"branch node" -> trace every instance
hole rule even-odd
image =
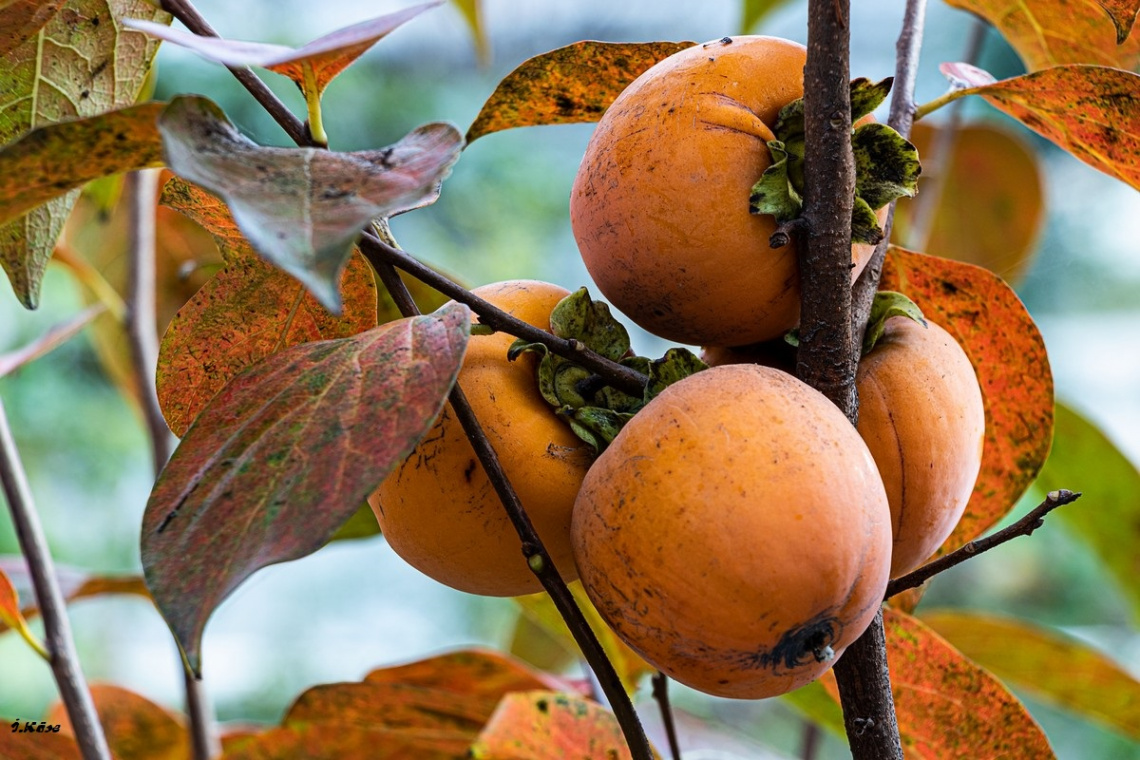
[[[774,249],[778,249],[788,245],[791,241],[793,236],[799,235],[807,232],[808,226],[806,219],[802,217],[798,217],[779,224],[776,229],[771,235],[769,239],[769,246]]]
[[[873,729],[875,725],[875,721],[871,718],[856,718],[852,721],[856,735],[861,736],[865,735],[867,731]]]

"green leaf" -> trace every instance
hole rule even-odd
[[[744,0],[742,4],[742,15],[740,23],[740,34],[748,34],[768,16],[777,9],[788,4],[789,0]]]
[[[913,197],[917,189],[917,183],[921,168],[916,147],[890,127],[880,123],[869,123],[856,128],[852,137],[852,145],[856,169],[856,192],[874,211],[899,197]]]
[[[750,212],[754,214],[771,214],[780,224],[796,218],[800,215],[803,203],[802,197],[792,180],[790,174],[791,163],[797,159],[787,153],[783,143],[777,140],[767,142],[772,158],[772,162],[752,188],[749,200]]]
[[[583,287],[560,301],[550,315],[551,331],[558,337],[577,340],[599,354],[613,361],[619,361],[630,349],[630,341],[628,332],[623,325],[614,318],[607,303],[591,300],[587,289]]]
[[[845,738],[846,734],[842,711],[839,704],[829,696],[823,684],[818,680],[781,696],[782,701],[791,706],[806,718],[837,737]]]
[[[882,240],[884,233],[878,222],[875,212],[865,200],[857,195],[855,196],[852,211],[852,242],[872,245],[876,245]]]
[[[879,291],[874,296],[862,348],[862,355],[866,356],[874,347],[885,331],[886,320],[896,316],[907,317],[925,326],[926,322],[921,310],[915,302],[904,294],[894,291]]]
[[[491,55],[491,49],[486,29],[482,19],[482,0],[453,0],[453,4],[458,8],[473,36],[477,55],[480,64],[485,66],[490,63]]]
[[[1134,619],[1140,622],[1140,553],[1135,548],[1140,545],[1140,471],[1134,463],[1128,460],[1102,431],[1069,406],[1059,402],[1055,406],[1055,432],[1053,449],[1038,477],[1037,484],[1044,492],[1065,488],[1084,493],[1080,505],[1056,511],[1057,518],[1090,546],[1103,562],[1131,603]]]
[[[649,401],[670,385],[703,370],[708,369],[708,365],[687,348],[669,348],[662,358],[650,362],[648,373],[649,381],[645,393],[645,402]]]
[[[431,315],[399,320],[347,339],[307,343],[276,353],[232,380],[203,410],[160,475],[144,512],[141,543],[142,563],[150,589],[193,671],[199,672],[201,639],[206,621],[221,601],[249,576],[266,565],[302,557],[321,547],[367,498],[432,425],[456,379],[467,344],[471,313],[464,305],[452,304]]]
[[[893,85],[893,77],[888,77],[878,82],[873,82],[865,78],[858,78],[851,81],[850,95],[851,99],[852,119],[853,123],[870,114],[884,102]]]

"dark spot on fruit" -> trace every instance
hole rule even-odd
[[[762,666],[771,668],[776,672],[793,669],[814,662],[825,662],[834,657],[834,651],[831,646],[838,637],[841,627],[837,618],[823,613],[799,627],[787,630],[770,652],[760,654],[759,661]]]
[[[732,43],[733,41],[731,37],[726,36],[722,38],[721,38],[720,42],[725,45],[733,44]]]

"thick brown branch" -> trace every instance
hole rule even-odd
[[[1062,489],[1050,492],[1044,501],[1015,523],[989,536],[972,541],[957,549],[891,582],[888,586],[886,593],[887,598],[912,588],[918,587],[937,574],[990,550],[1019,536],[1027,536],[1043,525],[1044,517],[1056,508],[1073,502],[1081,497],[1081,493]]]

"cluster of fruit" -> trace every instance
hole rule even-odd
[[[757,179],[772,163],[773,124],[788,104],[801,97],[804,49],[774,38],[728,38],[681,52],[654,67],[630,86],[605,113],[586,152],[571,198],[571,219],[586,265],[605,296],[638,324],[667,339],[702,346],[709,366],[664,387],[622,417],[620,433],[584,444],[554,411],[535,378],[540,356],[512,349],[511,335],[473,335],[459,381],[557,568],[567,582],[579,575],[592,601],[612,628],[650,663],[683,683],[716,695],[753,699],[783,693],[818,677],[869,624],[880,606],[888,579],[908,572],[929,557],[950,533],[966,505],[979,470],[984,426],[981,394],[970,362],[952,335],[917,314],[898,316],[892,297],[884,298],[874,345],[860,363],[857,382],[863,405],[858,430],[825,397],[793,377],[786,343],[772,340],[798,323],[798,288],[794,247],[770,250],[765,245],[777,222],[747,209]],[[520,595],[541,589],[521,553],[516,533],[449,406],[409,458],[391,474],[370,501],[390,545],[411,564],[445,584],[477,594]],[[474,293],[529,324],[551,330],[551,313],[570,293],[556,286],[530,280],[479,287]],[[869,256],[869,246],[853,247],[853,276]]]

